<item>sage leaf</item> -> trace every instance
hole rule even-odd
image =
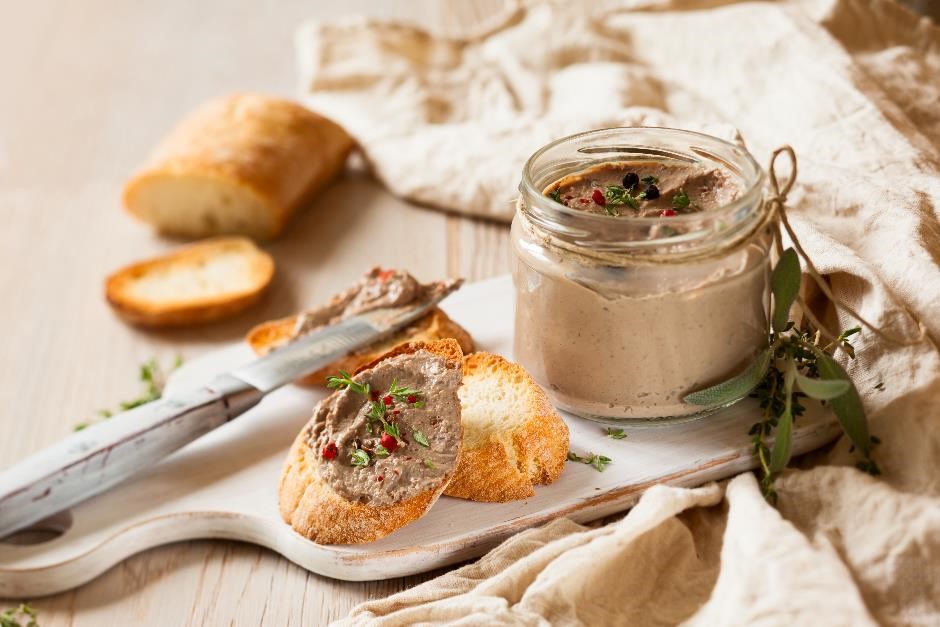
[[[786,368],[784,372],[784,385],[785,405],[784,410],[778,421],[769,466],[771,476],[779,474],[787,465],[791,456],[793,419],[792,412],[792,394],[794,383],[798,375],[794,361],[791,356],[787,361]]]
[[[796,376],[796,383],[798,388],[808,396],[817,400],[831,400],[841,396],[850,390],[851,385],[848,381],[836,379],[816,379],[810,378],[798,373]]]
[[[771,348],[768,347],[761,352],[754,361],[741,373],[733,378],[714,386],[690,393],[683,398],[684,402],[699,406],[715,406],[728,404],[743,397],[759,384],[768,370],[772,354]]]
[[[779,419],[770,460],[769,468],[772,475],[778,474],[785,468],[789,461],[791,453],[793,418],[791,412],[787,409]]]
[[[774,298],[774,307],[772,321],[772,328],[778,333],[783,331],[788,321],[790,309],[799,291],[801,280],[801,271],[798,257],[794,249],[788,248],[782,254],[771,275],[771,288]]]
[[[813,348],[817,358],[817,366],[821,379],[828,380],[840,380],[848,382],[849,386],[848,392],[829,401],[829,405],[835,414],[843,430],[848,436],[853,444],[867,456],[870,452],[871,444],[866,415],[856,388],[841,365],[829,355],[818,348]]]

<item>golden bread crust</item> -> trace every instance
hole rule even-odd
[[[270,233],[244,233],[264,240],[279,234],[300,205],[321,189],[341,171],[355,143],[342,127],[294,102],[251,93],[241,93],[211,101],[184,118],[156,149],[149,164],[131,178],[124,188],[123,203],[129,212],[146,221],[152,221],[137,200],[137,194],[144,192],[148,182],[158,178],[194,177],[210,181],[224,181],[249,194],[270,212]],[[194,235],[190,231],[174,229],[174,224],[155,224],[163,232],[186,236]],[[202,235],[215,235],[210,224]]]
[[[511,378],[515,385],[525,386],[528,390],[525,422],[507,434],[491,434],[487,440],[474,446],[465,444],[454,477],[445,490],[445,495],[483,502],[503,502],[527,498],[534,495],[534,485],[552,483],[559,477],[564,469],[569,448],[569,429],[542,388],[536,384],[522,367],[498,355],[481,352],[464,356],[463,365],[465,392],[475,376],[495,376]]]
[[[219,237],[202,241],[170,252],[164,255],[134,263],[119,270],[109,276],[105,283],[105,296],[107,301],[122,318],[134,324],[151,327],[171,327],[209,322],[236,314],[260,300],[273,278],[276,265],[271,256],[256,246],[250,239],[242,237]],[[215,297],[187,298],[167,298],[159,300],[145,300],[135,296],[132,290],[133,284],[152,272],[175,268],[184,273],[187,268],[196,267],[216,255],[230,252],[244,254],[249,261],[251,286]]]
[[[312,426],[308,422],[295,439],[282,472],[279,487],[279,506],[282,517],[297,532],[315,542],[322,544],[355,544],[371,542],[387,535],[424,515],[442,493],[453,473],[445,475],[437,487],[400,502],[382,506],[376,506],[350,501],[336,492],[320,479],[311,450],[306,441],[306,432]],[[455,339],[444,339],[429,343],[415,342],[396,347],[393,351],[370,364],[371,366],[385,358],[426,349],[443,357],[449,368],[460,369],[462,353]],[[456,461],[460,464],[460,450]]]

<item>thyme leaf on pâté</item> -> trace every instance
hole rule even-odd
[[[369,383],[361,384],[353,380],[351,375],[347,371],[339,370],[339,376],[329,376],[327,379],[327,387],[330,389],[348,389],[354,392],[362,395],[369,396],[370,392]]]
[[[422,392],[416,389],[405,386],[398,385],[397,381],[393,381],[389,389],[388,394],[392,396],[394,400],[399,402],[414,403],[418,402]]]
[[[639,209],[640,205],[639,201],[645,198],[645,192],[641,192],[634,194],[629,190],[622,186],[615,185],[611,185],[606,187],[604,194],[605,199],[608,204],[604,207],[618,205],[627,205],[634,209]]]
[[[684,189],[680,188],[675,194],[672,199],[672,204],[673,208],[680,211],[689,208],[691,204],[691,201],[687,193]]]
[[[356,448],[351,454],[350,459],[353,466],[363,467],[368,466],[371,460],[369,454],[365,450]]]

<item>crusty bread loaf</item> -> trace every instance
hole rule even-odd
[[[173,251],[166,255],[132,264],[107,277],[105,288],[106,300],[125,320],[144,326],[175,326],[206,322],[238,313],[258,301],[272,279],[275,267],[272,258],[249,239],[241,237],[221,237],[207,240]]]
[[[317,469],[318,460],[317,454],[308,441],[308,433],[313,427],[318,404],[314,419],[304,427],[293,443],[282,473],[279,488],[279,506],[282,517],[298,533],[320,544],[353,544],[370,542],[381,538],[424,515],[442,493],[452,475],[445,473],[438,486],[401,501],[383,505],[361,503],[347,499],[322,480]],[[429,343],[416,342],[397,347],[389,353],[360,369],[357,377],[384,360],[400,355],[427,350],[445,359],[448,368],[460,370],[462,353],[458,343],[452,338]],[[342,392],[338,391],[320,403],[329,403]],[[459,415],[453,418],[459,422]]]
[[[354,142],[341,127],[293,102],[254,94],[238,94],[210,102],[183,120],[156,150],[149,165],[130,180],[124,190],[123,201],[128,211],[165,233],[187,237],[204,237],[223,234],[241,234],[257,239],[269,239],[279,234],[298,207],[340,173]]]
[[[324,385],[326,377],[341,370],[354,372],[400,345],[412,342],[428,342],[448,338],[455,339],[464,353],[472,352],[474,347],[472,338],[461,326],[454,322],[439,308],[433,308],[429,313],[407,327],[379,341],[340,359],[304,378],[298,382],[308,385]],[[265,322],[251,329],[245,338],[253,350],[260,355],[287,342],[296,323],[296,315],[286,318]]]
[[[522,367],[494,354],[480,352],[463,357],[463,383],[459,391],[464,432],[463,449],[457,471],[445,491],[445,495],[478,501],[499,502],[528,498],[534,495],[533,485],[551,483],[559,477],[565,466],[569,445],[569,429],[555,410],[544,391],[531,378]]]

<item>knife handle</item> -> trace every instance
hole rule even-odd
[[[95,424],[30,457],[0,473],[0,538],[30,525],[111,487],[141,470],[146,469],[181,447],[239,415],[259,402],[263,395],[259,390],[229,375],[222,375],[207,386],[151,402]]]

